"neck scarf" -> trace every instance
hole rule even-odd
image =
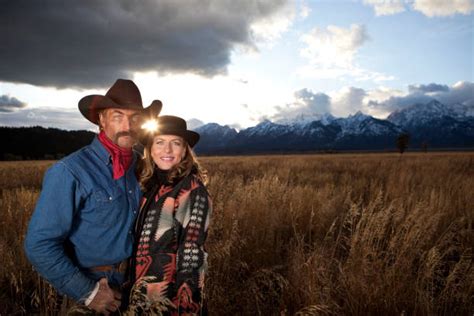
[[[156,167],[156,168],[155,172],[157,181],[159,186],[169,184],[168,178],[169,172],[169,170],[162,170]]]
[[[97,137],[101,143],[105,148],[111,155],[112,159],[113,172],[113,176],[114,180],[121,178],[129,168],[133,160],[132,149],[128,149],[122,148],[110,140],[102,130]]]

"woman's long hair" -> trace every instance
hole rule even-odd
[[[185,156],[180,162],[169,170],[167,182],[172,183],[187,176],[193,171],[203,184],[207,186],[208,180],[207,171],[200,165],[194,152],[183,138],[185,150]],[[151,155],[151,149],[153,142],[153,137],[150,137],[144,149],[144,154],[143,159],[140,160],[138,164],[138,176],[141,189],[145,192],[150,189],[150,183],[157,169],[157,167]]]

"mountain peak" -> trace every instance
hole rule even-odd
[[[327,112],[322,114],[318,113],[300,113],[292,117],[286,117],[282,119],[277,120],[275,123],[283,125],[291,125],[302,126],[306,125],[315,121],[320,121],[324,125],[328,125],[336,118]]]
[[[197,132],[202,133],[207,133],[212,132],[214,133],[218,131],[222,133],[227,133],[230,131],[232,131],[236,133],[235,129],[230,127],[226,125],[220,125],[217,123],[209,123],[196,128],[196,130]]]
[[[409,106],[403,109],[397,110],[390,114],[387,118],[387,120],[397,125],[405,127],[409,126],[413,126],[422,123],[448,116],[452,117],[456,117],[455,113],[452,109],[441,103],[437,99],[433,99],[428,102],[424,104],[418,103]]]
[[[194,118],[187,120],[187,125],[188,129],[193,130],[204,125],[204,121],[203,123],[201,120]]]
[[[354,114],[349,115],[345,120],[351,124],[359,123],[367,119],[372,117],[363,113],[359,110]],[[340,118],[339,120],[341,120]]]
[[[359,110],[354,114],[348,116],[350,117],[354,117],[355,119],[355,117],[360,118],[364,118],[369,117],[369,116],[363,113]]]

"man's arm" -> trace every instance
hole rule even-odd
[[[37,271],[55,287],[58,291],[67,295],[79,302],[83,302],[94,288],[96,283],[95,281],[86,277],[64,252],[64,243],[72,228],[74,216],[82,201],[80,189],[77,181],[65,165],[60,162],[51,167],[46,173],[43,183],[43,188],[39,198],[28,228],[24,246],[26,255]]]

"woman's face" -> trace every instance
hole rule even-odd
[[[180,136],[172,135],[158,135],[154,137],[152,145],[150,150],[152,159],[160,170],[169,170],[174,166],[181,162],[185,155],[185,144],[184,140]]]

